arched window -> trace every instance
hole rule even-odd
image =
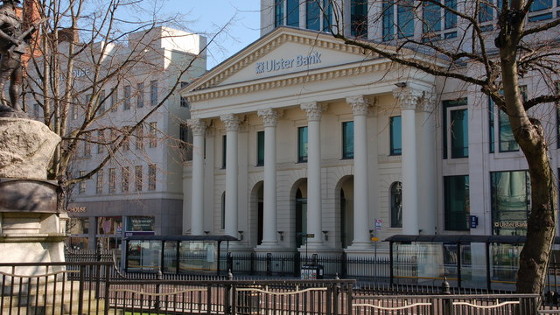
[[[391,217],[391,228],[402,228],[402,182],[394,182],[390,187],[390,195]]]

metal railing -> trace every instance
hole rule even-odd
[[[165,279],[163,274],[151,275],[152,279],[129,279],[113,272],[114,267],[112,262],[33,263],[0,264],[2,286],[0,308],[1,314],[119,314],[128,313],[167,314],[194,313],[234,315],[239,314],[330,314],[334,315],[367,314],[441,314],[446,315],[479,314],[536,314],[540,299],[538,295],[503,294],[499,295],[456,295],[425,291],[423,295],[409,293],[396,295],[389,290],[383,291],[358,286],[356,281],[335,279],[325,280],[266,279],[246,280],[233,279],[233,275],[229,275],[228,279],[180,280]],[[549,306],[540,309],[541,314],[550,313],[554,308]],[[403,287],[393,289],[403,291]]]

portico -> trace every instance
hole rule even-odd
[[[372,250],[371,236],[385,237],[394,234],[418,234],[420,229],[431,234],[435,224],[425,224],[420,218],[432,215],[436,221],[435,208],[421,203],[431,198],[419,198],[418,171],[436,161],[427,154],[418,154],[417,148],[436,138],[432,129],[424,129],[425,120],[434,120],[433,116],[423,114],[425,100],[430,99],[434,77],[419,73],[409,73],[405,70],[391,71],[392,64],[385,59],[364,55],[356,48],[347,46],[327,35],[303,30],[280,28],[263,37],[192,84],[183,93],[190,100],[194,141],[194,152],[191,172],[186,172],[185,199],[190,200],[183,212],[191,220],[185,231],[194,234],[204,231],[243,238],[238,250],[276,252],[296,251],[299,245],[306,243],[308,251],[362,253]],[[391,223],[390,186],[402,181],[403,201],[402,227]],[[392,117],[402,118],[402,154],[392,154]],[[436,197],[435,184],[424,187],[422,193]],[[402,79],[402,72],[407,73],[407,88],[395,86]],[[344,194],[340,184],[344,180]]]

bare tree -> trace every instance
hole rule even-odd
[[[544,103],[558,102],[560,98],[555,86],[559,69],[558,28],[560,19],[551,17],[543,20],[533,12],[547,3],[534,0],[501,0],[451,1],[429,0],[420,1],[406,0],[376,1],[370,9],[378,12],[374,19],[356,18],[351,32],[343,28],[344,15],[349,13],[338,7],[339,1],[330,1],[335,21],[331,31],[333,35],[348,44],[363,48],[365,52],[386,58],[398,64],[420,70],[435,76],[456,80],[467,85],[476,86],[494,102],[500,110],[507,115],[516,141],[524,154],[528,163],[531,186],[531,206],[527,230],[527,240],[520,256],[517,284],[517,292],[541,293],[544,286],[549,258],[555,233],[555,184],[551,166],[547,139],[541,123],[531,110]],[[547,85],[532,98],[524,99],[520,80],[527,77],[540,77]],[[369,23],[383,25],[376,42],[359,38]],[[409,15],[410,21],[383,21],[399,13],[390,10],[399,10]],[[453,23],[458,31],[447,38],[444,23]],[[422,24],[422,36],[414,35],[414,19]]]
[[[26,14],[28,19],[45,18],[46,22],[41,24],[41,30],[35,41],[27,69],[26,81],[25,106],[29,115],[37,117],[62,138],[49,171],[49,179],[56,180],[60,188],[59,210],[64,211],[67,207],[70,191],[73,186],[94,176],[110,161],[124,157],[121,151],[131,145],[143,145],[144,137],[152,144],[160,129],[148,123],[148,119],[159,112],[170,110],[167,106],[171,98],[179,98],[177,92],[183,82],[192,80],[193,76],[202,74],[206,66],[205,58],[206,43],[198,37],[188,33],[169,29],[165,25],[178,24],[176,19],[159,19],[157,9],[158,2],[131,0],[98,1],[94,0],[27,0],[25,7],[34,6],[35,14]],[[93,148],[97,152],[89,169],[79,172],[72,167],[74,162],[88,157]],[[135,17],[152,3],[154,10],[145,22]],[[160,49],[164,44],[183,48],[186,44],[198,47],[192,51],[171,48],[166,54]],[[154,78],[163,78],[158,85]]]

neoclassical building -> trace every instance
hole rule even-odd
[[[514,139],[507,115],[500,111],[479,88],[451,79],[437,78],[418,70],[397,64],[336,39],[327,30],[343,26],[344,35],[376,42],[392,52],[400,41],[407,39],[436,41],[443,44],[468,37],[465,21],[437,7],[386,3],[379,1],[333,1],[261,0],[261,38],[205,74],[182,92],[190,101],[192,117],[189,123],[193,136],[193,160],[184,166],[183,233],[197,235],[206,233],[233,235],[241,240],[232,250],[264,252],[288,252],[309,250],[315,253],[372,253],[375,246],[386,254],[387,244],[372,241],[398,234],[524,235],[530,206],[530,183],[525,159]],[[558,174],[558,114],[554,104],[543,104],[531,110],[531,115],[539,119],[547,135],[554,171]],[[557,78],[544,78],[538,73],[528,71],[521,80],[526,97],[533,98],[558,85]],[[560,4],[541,0],[532,6],[527,18],[531,26],[559,17]],[[496,9],[482,3],[477,18],[491,45],[495,36]],[[412,60],[439,64],[435,57],[402,49],[398,52]],[[461,11],[470,12],[472,2],[445,2]],[[427,28],[416,20],[421,10],[432,28]],[[462,70],[475,77],[480,70],[465,64]],[[541,40],[557,36],[548,32]],[[503,252],[511,253],[517,250],[508,248]]]
[[[348,46],[326,34],[290,28],[278,28],[209,72],[190,86],[187,95],[190,101],[192,118],[189,123],[193,133],[193,161],[185,169],[184,232],[198,235],[206,232],[233,235],[241,239],[240,247],[261,250],[294,250],[304,244],[315,251],[359,251],[372,249],[371,236],[383,237],[395,233],[416,234],[420,232],[434,234],[437,223],[437,198],[435,177],[436,161],[434,101],[437,86],[434,77],[393,64],[386,59],[364,54],[359,48]]]

